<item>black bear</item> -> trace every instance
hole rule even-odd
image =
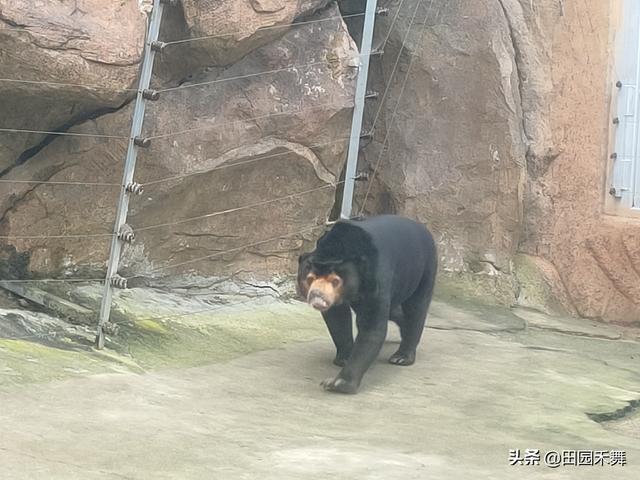
[[[388,320],[394,320],[400,327],[401,341],[399,348],[388,361],[396,365],[410,365],[414,363],[418,344],[421,337],[433,292],[437,268],[437,255],[435,243],[431,234],[424,226],[408,219],[392,215],[383,215],[361,220],[339,221],[317,241],[316,250],[300,256],[297,280],[298,292],[312,306],[321,312],[337,350],[334,363],[343,367],[336,377],[322,382],[322,386],[327,390],[345,393],[356,393],[364,374],[378,355],[386,337]],[[352,329],[351,308],[356,312],[357,335],[354,343]]]

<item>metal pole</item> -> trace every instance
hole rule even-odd
[[[122,244],[127,236],[120,235],[127,218],[129,202],[129,196],[135,193],[141,193],[141,187],[133,182],[133,178],[138,150],[139,146],[148,146],[148,142],[140,138],[147,99],[157,99],[157,93],[149,90],[151,76],[156,49],[152,48],[152,44],[157,41],[164,5],[164,0],[154,0],[146,36],[138,89],[133,113],[131,130],[125,162],[122,185],[119,198],[109,260],[108,265],[99,317],[96,341],[96,345],[98,349],[104,348],[105,334],[105,327],[108,323],[112,304],[112,282],[117,278],[117,274]]]
[[[351,216],[355,180],[358,157],[367,83],[370,57],[377,6],[377,0],[368,0],[366,7],[361,45],[361,50],[360,61],[356,86],[355,99],[346,169],[341,212],[340,218],[347,219]]]

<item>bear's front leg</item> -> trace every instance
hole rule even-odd
[[[343,393],[356,393],[360,385],[363,376],[377,357],[386,338],[389,309],[373,308],[364,315],[358,314],[357,318],[358,332],[351,354],[339,374],[334,378],[323,381],[322,385],[325,390]]]
[[[353,336],[351,310],[349,305],[344,304],[334,306],[322,314],[324,320],[326,324],[336,348],[336,356],[333,363],[339,366],[344,366],[351,353],[353,346]]]

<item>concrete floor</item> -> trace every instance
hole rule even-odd
[[[212,357],[203,350],[190,352],[206,365],[194,367],[180,362],[140,366],[134,350],[125,363],[116,351],[107,356],[88,350],[74,350],[71,357],[57,358],[52,372],[49,350],[58,347],[15,340],[0,341],[0,477],[4,479],[362,479],[575,479],[640,479],[640,424],[635,407],[640,399],[640,343],[638,334],[581,320],[557,319],[529,311],[500,309],[472,304],[435,302],[415,366],[399,367],[386,364],[398,338],[394,327],[378,363],[366,376],[359,394],[350,397],[321,391],[319,381],[337,372],[331,363],[333,348],[318,315],[303,305],[255,306],[276,317],[263,335],[260,321],[248,316],[247,310],[229,311],[222,317],[201,316],[194,329],[215,324],[217,334],[206,338],[212,352],[227,334],[244,344],[258,345],[250,351],[235,350],[223,357]],[[539,450],[625,450],[627,466],[509,466],[509,449]],[[50,378],[35,377],[24,372],[47,367]],[[260,336],[271,338],[271,343],[254,342]],[[303,342],[296,339],[296,331],[303,330]]]

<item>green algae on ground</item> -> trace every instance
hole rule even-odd
[[[157,321],[150,319],[142,319],[135,321],[136,326],[141,328],[141,329],[160,334],[165,334],[169,333],[166,327],[161,324]]]
[[[0,355],[2,366],[0,370],[0,386],[4,387],[24,383],[43,382],[77,376],[85,376],[91,374],[119,371],[117,364],[112,362],[108,363],[92,355],[88,351],[66,349],[24,340],[0,339]]]
[[[191,315],[186,319],[178,313],[173,318],[169,314],[160,322],[152,320],[138,320],[129,324],[123,324],[117,340],[119,344],[126,345],[126,350],[134,360],[146,369],[194,366],[227,360],[261,350],[279,348],[290,342],[310,340],[324,334],[326,329],[320,315],[300,304],[285,304],[273,302],[242,308],[232,307],[207,313],[198,313]]]
[[[98,373],[122,372],[137,373],[149,370],[196,366],[228,360],[260,350],[280,348],[291,342],[307,341],[327,333],[320,315],[301,303],[282,303],[275,300],[261,303],[230,306],[210,311],[168,311],[142,312],[131,307],[115,311],[112,317],[120,327],[118,336],[108,337],[106,350],[96,351],[86,338],[82,345],[62,335],[54,342],[0,339],[0,386],[55,380]]]

